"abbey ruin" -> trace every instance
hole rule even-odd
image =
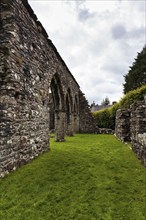
[[[79,85],[73,76],[63,60],[41,24],[34,13],[27,0],[0,0],[1,13],[0,46],[0,137],[0,177],[16,169],[36,157],[40,154],[50,149],[49,138],[50,130],[54,130],[56,142],[65,141],[65,135],[73,136],[76,132],[85,133],[100,133],[99,129],[90,111],[87,100],[81,90]],[[145,143],[146,123],[146,103],[141,103],[140,106],[134,106],[128,112],[118,110],[116,121],[116,135],[123,141],[132,140],[132,146],[138,157],[146,166],[146,148]]]
[[[50,129],[55,128],[55,137],[56,141],[65,141],[65,135],[73,136],[74,132],[93,133],[98,129],[88,107],[88,103],[77,82],[71,73],[55,47],[49,38],[45,30],[37,18],[27,1],[28,0],[1,0],[0,4],[1,10],[1,23],[2,28],[0,29],[1,43],[0,55],[1,57],[0,90],[0,177],[13,170],[37,156],[50,148],[49,143],[49,133]]]

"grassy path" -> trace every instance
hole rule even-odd
[[[77,135],[74,137],[67,138],[67,142],[61,143],[56,143],[51,138],[51,151],[44,154],[30,163],[0,181],[0,220],[88,220],[146,220],[146,169],[142,166],[128,146],[123,144],[111,135]]]

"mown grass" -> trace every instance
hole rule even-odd
[[[6,177],[0,181],[0,219],[3,220],[87,220],[146,220],[146,170],[136,158],[133,152],[129,149],[128,145],[123,144],[112,135],[80,135],[73,137],[67,138],[67,142],[61,143],[57,143],[51,138],[51,151],[43,154],[33,161]]]

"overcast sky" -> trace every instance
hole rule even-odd
[[[30,5],[46,30],[50,38],[73,75],[77,81],[90,104],[94,101],[99,104],[107,96],[111,101],[118,101],[123,95],[123,88],[122,83],[124,83],[124,75],[128,72],[129,66],[131,66],[137,53],[141,51],[146,41],[146,35],[145,30],[146,26],[145,22],[146,14],[146,4],[145,0],[43,0],[29,0]]]

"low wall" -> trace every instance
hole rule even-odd
[[[114,130],[106,128],[99,128],[99,134],[114,134]]]
[[[142,162],[146,167],[146,106],[145,102],[139,102],[137,103],[132,105],[131,108],[131,127],[130,125],[131,138],[132,148],[134,152],[135,152],[137,156]]]
[[[130,110],[125,110],[119,109],[118,111],[117,109],[116,118],[116,123],[115,128],[116,136],[124,142],[126,141],[130,141]]]
[[[146,103],[145,101],[141,101],[136,103],[135,103],[130,106],[130,109],[126,110],[123,110],[119,109],[116,114],[116,122],[115,133],[118,138],[125,142],[126,141],[131,141],[132,146],[132,150],[136,153],[137,157],[141,160],[144,165],[146,166]]]

